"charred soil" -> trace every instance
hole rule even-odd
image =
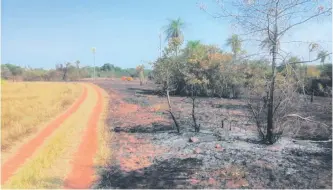
[[[128,81],[113,80],[111,81],[96,81],[97,85],[109,92],[110,102],[108,125],[113,132],[112,142],[109,147],[113,154],[109,166],[100,170],[100,179],[94,186],[98,188],[249,188],[332,188],[332,149],[331,142],[325,143],[316,143],[305,137],[306,133],[297,140],[285,136],[273,145],[268,146],[259,143],[255,125],[249,118],[244,101],[238,100],[211,98],[199,98],[196,115],[201,128],[200,133],[195,133],[191,116],[191,100],[184,97],[172,97],[175,114],[181,126],[181,133],[177,134],[171,119],[166,111],[167,105],[166,98],[155,93],[153,84],[147,84],[140,86],[138,81]],[[326,100],[319,99],[315,104],[316,108],[314,116],[318,117],[331,127],[331,110],[322,110],[323,106],[317,106]],[[331,131],[329,127],[327,133],[321,134],[321,140],[330,138]],[[312,109],[303,109],[309,114]]]

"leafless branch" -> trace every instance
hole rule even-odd
[[[291,117],[296,117],[303,120],[310,122],[321,124],[327,127],[330,127],[326,125],[326,124],[309,119],[312,117],[303,117],[297,114],[289,114],[285,116],[282,118]]]
[[[317,58],[312,60],[306,61],[300,61],[294,62],[290,62],[287,64],[291,64],[304,63],[308,63],[316,61],[321,59],[321,57],[319,57]],[[328,53],[323,56],[328,56],[332,54],[332,52],[330,53]]]
[[[278,35],[280,36],[284,34],[287,31],[296,26],[304,23],[314,18],[324,14],[332,11],[332,8],[329,8],[328,10],[321,12],[317,14],[311,16],[299,22],[292,24],[280,32],[279,33]]]

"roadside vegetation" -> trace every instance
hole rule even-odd
[[[158,86],[158,91],[165,94],[168,100],[170,112],[178,131],[179,125],[176,119],[172,113],[172,99],[169,94],[185,96],[191,98],[193,108],[192,112],[193,124],[194,129],[199,133],[200,127],[196,120],[195,110],[197,107],[197,97],[215,97],[231,99],[246,99],[249,111],[257,124],[260,135],[263,141],[270,139],[270,143],[274,143],[285,128],[277,128],[285,123],[276,123],[277,127],[271,137],[267,137],[267,126],[269,91],[267,91],[270,87],[269,78],[272,74],[272,67],[269,59],[241,59],[236,57],[241,55],[245,58],[244,50],[241,49],[242,41],[237,35],[233,35],[226,41],[234,52],[227,52],[213,45],[209,45],[203,44],[199,41],[189,41],[183,49],[179,49],[170,42],[168,47],[165,48],[163,56],[154,62],[153,67],[153,77],[155,82]],[[274,114],[277,120],[291,116],[292,113],[298,113],[297,110],[292,110],[296,105],[311,103],[317,96],[332,97],[332,83],[331,74],[332,64],[325,61],[328,57],[320,57],[323,51],[319,51],[317,60],[321,59],[321,63],[317,65],[303,65],[301,59],[294,56],[286,57],[284,61],[274,68],[276,73],[274,79],[275,83],[274,92],[277,98],[274,102]],[[293,115],[298,119],[302,119],[302,116]],[[175,48],[178,51],[176,56]]]
[[[8,188],[62,188],[66,175],[70,172],[71,166],[71,162],[70,162],[78,147],[83,133],[87,125],[89,117],[96,103],[97,95],[93,91],[92,87],[87,85],[89,94],[86,101],[84,101],[79,110],[69,117],[46,141],[36,152],[32,158],[28,160],[4,186]]]
[[[98,125],[98,149],[97,154],[94,160],[94,164],[96,165],[95,180],[96,181],[98,181],[102,172],[103,168],[108,166],[109,165],[111,161],[112,149],[108,148],[111,143],[113,133],[107,123],[109,115],[109,104],[110,98],[107,93],[103,90],[103,111],[100,119]]]
[[[1,120],[1,137],[2,141],[1,144],[1,152],[8,150],[14,144],[26,136],[36,132],[45,125],[45,122],[47,122],[71,106],[75,100],[79,97],[82,92],[82,88],[79,84],[69,83],[51,83],[39,82],[35,83],[27,82],[23,82],[15,83],[8,81],[1,85],[2,94],[1,101],[2,105]]]

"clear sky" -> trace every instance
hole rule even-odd
[[[2,63],[11,63],[23,66],[53,68],[55,64],[70,61],[80,60],[82,65],[92,65],[93,61],[91,47],[96,47],[96,64],[101,65],[107,62],[124,68],[133,67],[143,62],[155,60],[159,54],[159,39],[158,35],[162,27],[168,23],[168,19],[175,19],[179,17],[186,22],[185,35],[185,40],[200,40],[205,43],[218,45],[222,48],[228,50],[224,45],[226,39],[232,32],[231,26],[228,22],[221,20],[215,20],[198,8],[196,0],[53,0],[2,0]],[[318,24],[313,23],[313,27],[306,27],[296,33],[290,34],[289,38],[295,40],[319,40],[332,41],[332,26],[331,21]],[[287,45],[286,49],[290,50],[303,57],[308,55],[306,47],[302,49],[297,45]],[[216,5],[213,0],[207,0],[207,9]],[[246,45],[248,52],[254,51],[251,46]],[[325,45],[331,52],[331,43]]]

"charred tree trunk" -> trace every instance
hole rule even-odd
[[[64,69],[63,77],[63,81],[66,81],[67,77],[67,69]]]
[[[67,80],[68,66],[66,65],[67,66],[63,68],[63,80],[66,81],[67,81]]]
[[[172,108],[170,100],[169,91],[167,88],[167,97],[169,110],[168,110],[172,118],[172,119],[174,122],[178,133],[180,133],[180,128],[178,123],[172,111]]]
[[[269,142],[267,143],[273,144],[273,129],[274,125],[273,118],[274,97],[275,83],[275,78],[276,72],[275,74],[276,57],[276,53],[277,52],[273,53],[272,70],[271,84],[270,87],[268,103],[267,124],[267,133],[266,140]],[[274,45],[273,49],[276,49]]]
[[[272,57],[272,69],[271,82],[269,92],[268,106],[267,121],[267,125],[266,140],[269,144],[273,144],[274,142],[273,138],[274,138],[273,130],[274,126],[273,114],[274,106],[274,95],[275,87],[276,67],[276,62],[278,50],[277,45],[278,36],[277,19],[278,14],[277,11],[278,11],[276,6],[275,11],[275,18],[274,27],[273,38],[271,41],[273,46]]]
[[[195,97],[193,95],[193,91],[192,93],[192,98],[191,96],[192,102],[192,117],[194,125],[195,132],[200,132],[200,128],[198,124],[197,125],[197,120],[195,116]]]
[[[169,93],[169,72],[167,68],[167,77],[166,86],[166,90],[168,105],[169,110],[167,111],[169,112],[176,127],[177,132],[180,133],[180,127],[172,111],[172,107]]]

